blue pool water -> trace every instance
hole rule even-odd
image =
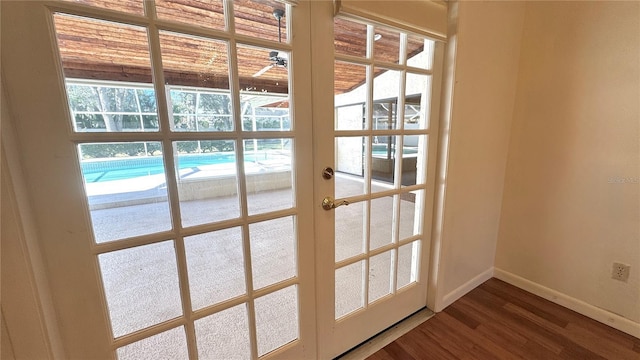
[[[126,158],[89,161],[81,161],[81,167],[86,183],[92,183],[127,179],[144,176],[164,174],[163,156],[151,156],[146,157]],[[179,155],[177,159],[179,170],[194,168],[199,166],[231,163],[235,163],[235,154],[231,153],[215,153],[211,154],[201,154]],[[256,158],[251,154],[245,154],[245,161],[250,162],[256,161]],[[268,155],[260,154],[256,157],[259,159]]]
[[[149,157],[114,158],[99,160],[81,161],[81,167],[86,183],[91,183],[130,179],[138,177],[163,174],[164,173],[163,156],[148,156]],[[226,164],[231,164],[235,162],[235,153],[218,153],[196,154],[178,155],[177,160],[179,170],[189,169],[207,165]],[[251,153],[245,154],[245,162],[251,162],[274,159],[274,155],[265,153],[255,155]],[[374,157],[382,157],[386,156],[386,145],[374,144],[372,151]],[[413,154],[417,153],[416,148],[404,148],[403,155]]]
[[[387,154],[387,144],[372,144],[372,154],[375,156],[383,156]],[[417,154],[418,150],[418,148],[413,146],[405,146],[403,150],[403,155],[406,155]],[[392,151],[396,150],[394,149],[396,148],[392,147]]]

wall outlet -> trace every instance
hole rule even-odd
[[[612,268],[612,279],[619,280],[625,282],[627,282],[629,276],[630,270],[630,265],[614,262]]]

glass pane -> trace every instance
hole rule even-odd
[[[420,248],[421,242],[418,240],[411,243],[401,246],[398,251],[398,261],[397,290],[416,281],[418,276]]]
[[[96,7],[104,8],[109,10],[130,13],[141,15],[144,13],[143,5],[143,1],[139,0],[62,0],[65,1],[83,4]]]
[[[58,45],[61,57],[65,78],[101,80],[109,81],[100,86],[89,84],[80,85],[70,81],[67,88],[70,108],[73,116],[73,127],[75,131],[114,132],[152,130],[157,130],[157,124],[150,128],[144,127],[143,114],[157,116],[154,99],[152,108],[141,109],[141,105],[150,100],[145,98],[139,99],[132,83],[138,83],[148,91],[147,96],[153,99],[152,79],[146,29],[139,27],[61,14],[54,14],[54,19]]]
[[[423,201],[424,191],[421,190],[409,192],[400,194],[400,205],[399,228],[399,239],[402,240],[421,233],[421,209]]]
[[[402,186],[408,186],[418,184],[425,184],[426,180],[427,153],[428,137],[427,135],[407,135],[409,136],[404,136],[402,168]]]
[[[381,254],[374,256],[369,259],[369,290],[368,301],[371,303],[391,293],[393,257],[393,251],[388,251]]]
[[[405,116],[404,123],[405,129],[427,129],[429,126],[429,121],[431,86],[431,76],[409,73],[407,73],[406,80]]]
[[[283,51],[277,51],[272,49],[253,47],[237,45],[239,81],[242,95],[258,94],[265,95],[270,95],[277,94],[287,97],[288,91],[288,53]]]
[[[397,99],[399,96],[399,92],[402,73],[401,71],[384,69],[377,67],[374,69],[373,92],[373,98],[376,103],[383,102],[379,99]],[[390,105],[384,105],[387,107],[387,111],[392,111],[388,107]],[[392,112],[394,120],[395,122],[395,113]],[[392,126],[386,128],[397,128]],[[395,103],[395,100],[391,101]]]
[[[98,256],[114,337],[119,337],[133,332],[177,317],[182,314],[182,308],[178,280],[177,266],[173,241],[166,241],[159,243],[136,247],[102,254]]]
[[[288,96],[280,94],[265,94],[241,93],[242,129],[245,131],[287,131],[291,130],[291,122],[289,117]]]
[[[288,42],[287,35],[287,26],[288,20],[286,16],[286,6],[281,2],[273,0],[233,0],[236,33],[274,41]]]
[[[353,256],[364,253],[364,237],[366,206],[367,202],[353,203],[348,206],[342,206],[335,209],[335,261],[338,262]]]
[[[195,114],[197,93],[180,90],[170,90],[170,95],[168,100],[170,101],[172,113],[171,115],[173,119],[172,125],[176,131],[199,131],[199,122],[198,122]]]
[[[69,102],[69,106],[75,121],[73,125],[76,132],[131,131],[159,131],[155,93],[151,85],[128,86],[121,83],[104,81],[101,85],[91,84],[82,81],[66,80],[66,88]]]
[[[245,161],[244,165],[246,180],[248,211],[250,215],[291,208],[293,204],[292,160],[291,155],[293,139],[283,138],[279,139],[250,139],[244,140],[244,155]]]
[[[172,228],[166,187],[166,181],[161,144],[157,142],[139,142],[137,143],[98,143],[78,145],[81,169],[83,174],[87,199],[91,217],[95,241],[99,243],[169,230]]]
[[[256,328],[257,337],[258,355],[261,356],[289,343],[299,338],[298,299],[297,286],[294,285],[267,295],[266,295],[255,300]]]
[[[364,129],[365,121],[365,108],[364,104],[356,104],[358,105],[344,106],[336,108],[336,130],[359,130]]]
[[[144,360],[167,359],[188,359],[188,351],[185,331],[183,327],[178,327],[117,349],[117,356],[119,360]]]
[[[400,33],[394,30],[382,27],[375,27],[374,40],[374,59],[377,61],[381,61],[393,63],[398,63],[399,61],[400,47],[399,49],[400,41]]]
[[[249,359],[251,355],[250,340],[246,304],[241,304],[195,321],[195,327],[198,356],[201,359],[223,359],[227,360],[244,359]]]
[[[155,115],[157,111],[156,101],[154,89],[150,87],[146,87],[142,88],[137,88],[136,93],[140,104],[140,108],[142,112],[147,113],[154,113],[151,115]]]
[[[209,122],[208,127],[213,129],[216,131],[230,131],[233,129],[232,112],[231,104],[229,94],[225,92],[200,91],[198,92],[197,107],[196,112],[200,121],[206,120]]]
[[[160,39],[163,66],[165,73],[165,82],[170,85],[176,85],[195,86],[213,89],[229,89],[228,47],[226,42],[222,41],[161,31]]]
[[[341,172],[337,172],[334,177],[335,183],[335,197],[339,199],[340,198],[364,194],[366,191],[366,187],[363,176],[358,176]]]
[[[251,249],[252,269],[254,289],[259,289],[291,278],[297,276],[297,243],[295,229],[294,217],[286,217],[252,224],[249,225]]]
[[[232,116],[231,102],[229,93],[222,90],[215,92],[207,91],[203,91],[204,89],[191,90],[184,88],[171,88],[169,98],[171,105],[173,120],[172,125],[175,131],[186,131],[205,132],[232,131],[234,127]]]
[[[386,245],[392,243],[394,205],[393,196],[388,196],[371,200],[370,233],[370,251]]]
[[[372,182],[372,193],[391,189],[395,186],[394,185],[395,178],[396,146],[399,136],[392,136],[375,136],[373,137],[371,165]]]
[[[414,35],[408,35],[407,54],[407,65],[423,69],[431,69],[433,64],[433,59],[435,43],[434,41]]]
[[[364,151],[366,147],[366,137],[335,137],[335,168],[336,172],[335,181],[335,197],[340,198],[365,194],[366,186],[364,182]]]
[[[168,100],[172,120],[171,124],[174,131],[232,131],[233,127],[231,99],[229,93],[228,47],[227,42],[182,35],[162,31],[160,35],[160,42],[163,60],[165,82],[170,90]]]
[[[221,30],[225,30],[225,25],[222,0],[155,0],[157,17],[160,19],[185,23],[190,25],[194,25]],[[196,22],[193,21],[196,19],[203,19]]]
[[[236,218],[240,216],[240,204],[238,194],[238,182],[236,170],[236,163],[235,142],[231,140],[201,140],[197,141],[183,141],[174,143],[174,156],[177,166],[177,181],[181,212],[182,225],[186,227]]]
[[[236,227],[188,237],[184,238],[192,308],[196,310],[245,294],[246,290],[245,283],[245,270],[244,265],[242,233],[240,227]]]
[[[334,43],[336,54],[340,54],[356,56],[364,58],[366,55],[367,25],[337,17],[334,20]]]
[[[159,121],[158,116],[154,115],[143,115],[142,117],[144,126],[143,130],[146,131],[154,131],[154,130],[159,128]]]
[[[372,129],[376,130],[388,130],[395,129],[399,126],[396,124],[397,114],[397,99],[385,101],[378,101],[373,104]],[[374,137],[374,144],[376,143]]]
[[[335,100],[334,102],[336,107],[347,105],[360,104],[365,104],[367,97],[367,91],[365,83],[366,79],[366,67],[362,65],[336,61],[334,65],[334,88]]]
[[[353,264],[340,268],[335,271],[335,318],[337,319],[361,308],[364,306],[364,297],[363,293],[364,285],[364,261],[360,261]]]

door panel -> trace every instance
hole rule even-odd
[[[319,144],[334,144],[332,148],[315,153],[316,169],[335,167],[336,174],[331,180],[318,180],[315,191],[317,204],[327,196],[336,198],[335,203],[349,203],[316,215],[316,237],[318,241],[319,278],[330,279],[319,283],[319,345],[321,358],[335,357],[425,306],[426,302],[428,255],[431,213],[433,198],[435,141],[430,141],[437,132],[437,122],[428,122],[432,113],[437,113],[437,105],[431,102],[432,78],[439,70],[434,68],[435,47],[432,40],[358,18],[337,17],[332,24],[323,19],[316,23],[318,34],[312,35],[314,54],[335,53],[333,60],[326,56],[314,64],[314,73],[334,72],[333,83],[319,77],[314,78],[314,93],[323,95],[314,98],[315,108],[334,108],[333,120],[320,110],[315,113],[315,118],[324,120],[314,123],[314,137]],[[323,3],[316,3],[313,9],[317,19],[330,12]],[[333,39],[322,38],[320,34],[333,34]]]
[[[15,28],[3,35],[3,71],[11,73],[6,82],[20,122],[18,130],[31,189],[35,189],[34,200],[65,342],[70,358],[234,358],[315,358],[315,294],[311,198],[311,152],[301,145],[311,143],[308,28],[309,8],[305,3],[294,7],[273,1],[228,1],[203,9],[225,20],[200,29],[178,14],[191,9],[182,1],[111,3],[87,2],[17,2],[3,5],[3,20]],[[30,87],[28,83],[45,92],[35,109]],[[37,40],[24,46],[22,33]],[[269,51],[279,52],[276,65]]]

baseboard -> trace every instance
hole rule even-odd
[[[492,267],[481,273],[462,285],[451,292],[443,296],[442,300],[435,310],[437,312],[441,311],[472,290],[486,281],[490,279],[494,276],[494,268]]]
[[[496,278],[567,308],[616,329],[638,338],[640,338],[640,324],[608,311],[589,304],[583,301],[536,283],[514,274],[495,267],[494,274]]]

